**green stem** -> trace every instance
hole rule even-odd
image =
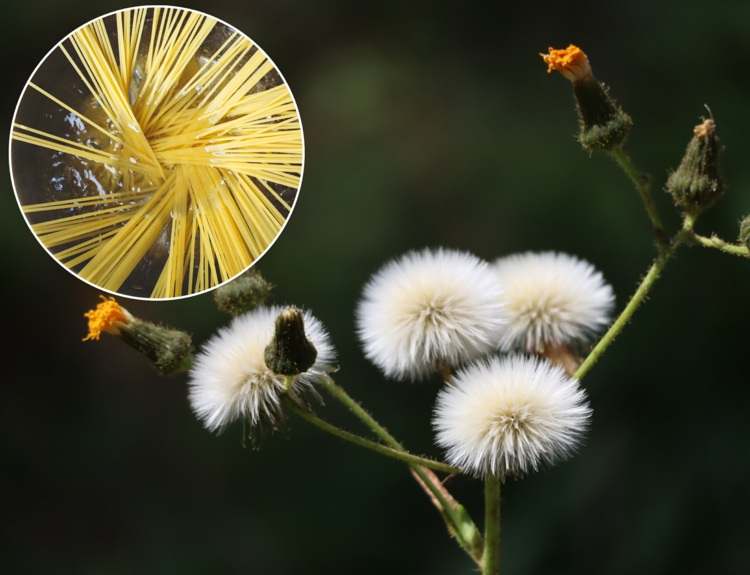
[[[621,145],[608,153],[615,159],[632,181],[641,196],[655,232],[660,246],[665,246],[669,244],[669,239],[665,232],[652,197],[650,190],[650,181],[648,177],[639,173],[630,158]]]
[[[402,461],[412,465],[427,467],[439,471],[447,473],[461,473],[460,469],[446,464],[417,456],[404,451],[398,451],[383,445],[366,439],[341,429],[323,420],[312,413],[304,410],[299,407],[286,397],[283,400],[286,407],[305,420],[323,430],[331,434],[360,446]]]
[[[690,236],[694,219],[686,219],[682,231],[678,233],[674,241],[670,244],[661,248],[659,254],[629,302],[620,315],[586,358],[574,375],[578,380],[582,379],[623,329],[651,289],[658,278],[662,270],[677,248]]]
[[[345,390],[333,382],[332,378],[328,377],[328,381],[322,384],[322,386],[364,423],[379,437],[394,449],[404,451],[406,449],[376,421],[367,411],[363,409],[359,403],[348,395]]]
[[[482,565],[482,575],[499,575],[500,571],[500,538],[501,534],[500,527],[501,487],[501,481],[498,476],[490,475],[485,480],[485,541]]]
[[[419,465],[411,465],[412,469],[434,497],[439,504],[439,508],[445,519],[451,532],[455,535],[460,545],[478,564],[481,560],[482,546],[481,535],[464,508],[453,499],[435,475],[430,473]],[[405,452],[405,448],[365,410],[361,407],[359,403],[348,395],[344,389],[334,383],[331,377],[327,377],[328,381],[322,385],[329,393],[346,407],[378,436],[394,450]]]
[[[714,234],[710,238],[696,234],[693,234],[693,238],[699,242],[702,245],[706,247],[718,249],[726,253],[734,255],[747,257],[750,256],[750,251],[746,246],[733,244],[726,242]]]
[[[418,465],[411,465],[411,469],[427,487],[439,504],[439,508],[450,530],[466,553],[479,565],[480,564],[483,544],[481,535],[468,514],[464,508],[454,500],[450,502],[446,496],[447,492],[443,486],[438,487],[435,476],[427,473],[425,469]]]

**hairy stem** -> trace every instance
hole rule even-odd
[[[295,405],[292,401],[285,397],[283,400],[286,407],[302,418],[319,428],[333,435],[360,446],[402,461],[412,465],[423,466],[443,472],[448,473],[461,473],[460,469],[455,467],[411,454],[403,450],[399,451],[375,442],[366,439],[341,429],[316,416],[312,412],[308,412]]]
[[[467,553],[479,564],[482,553],[482,540],[481,535],[466,511],[450,494],[435,475],[430,470],[418,465],[411,465],[412,471],[421,485],[443,516],[450,530]],[[361,407],[359,403],[348,395],[344,389],[334,383],[331,377],[327,377],[328,381],[322,385],[329,393],[346,407],[379,437],[393,449],[397,451],[405,451],[404,447],[365,410]]]
[[[444,519],[450,532],[455,536],[459,544],[470,557],[479,565],[481,564],[483,541],[481,535],[466,511],[447,491],[436,476],[428,469],[418,465],[411,465],[411,470],[420,485],[428,494],[433,503],[437,507]]]
[[[671,242],[664,230],[650,192],[650,182],[648,178],[637,171],[631,159],[621,145],[608,153],[619,163],[629,177],[640,194],[650,218],[656,234],[659,250],[659,254],[624,310],[589,354],[573,376],[579,380],[584,377],[630,320],[635,311],[643,301],[655,283],[664,267],[679,246],[693,237],[698,237],[692,232],[696,219],[695,214],[686,214],[680,231]]]
[[[482,575],[499,575],[500,571],[500,538],[501,534],[500,527],[501,487],[501,481],[499,477],[490,474],[485,480],[485,540],[482,564]]]
[[[658,278],[661,272],[671,255],[671,250],[667,253],[663,253],[659,254],[628,304],[620,315],[586,358],[582,364],[575,373],[574,377],[581,380],[593,366],[630,320],[635,311],[642,302]]]
[[[710,238],[696,234],[693,234],[693,238],[699,242],[702,245],[706,247],[718,249],[726,253],[734,255],[747,257],[750,256],[750,251],[746,246],[729,243],[721,239],[714,234]]]
[[[650,179],[646,176],[639,173],[630,158],[621,145],[608,153],[616,160],[634,184],[640,195],[643,201],[656,234],[657,240],[660,246],[667,246],[669,243],[669,238],[665,232],[651,194],[650,187]]]
[[[679,246],[691,236],[695,218],[686,218],[682,229],[671,243],[660,248],[660,253],[641,282],[631,299],[620,315],[590,353],[575,373],[574,377],[580,380],[584,377],[630,320],[636,310],[654,285],[664,267]]]
[[[348,395],[344,389],[333,382],[332,378],[328,377],[327,382],[322,385],[326,390],[345,406],[380,438],[394,449],[402,451],[405,451],[404,447],[391,435],[355,400]]]

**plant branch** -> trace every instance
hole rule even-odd
[[[292,402],[286,395],[283,399],[285,406],[305,420],[323,430],[331,434],[340,438],[371,450],[405,462],[411,465],[423,466],[447,473],[461,473],[460,469],[444,463],[438,462],[411,454],[405,451],[399,451],[375,442],[366,439],[341,429],[329,423],[315,415],[314,413],[305,411]]]
[[[344,389],[336,384],[330,376],[327,376],[327,381],[321,385],[332,395],[345,406],[380,438],[389,445],[396,450],[405,451],[404,447],[364,409],[363,409],[359,403],[348,395]]]
[[[693,234],[693,238],[699,242],[702,245],[706,247],[718,249],[729,254],[740,256],[750,257],[750,251],[746,246],[729,243],[720,238],[714,233],[710,238],[696,234]]]
[[[583,378],[630,320],[636,310],[643,301],[655,283],[664,267],[679,246],[687,240],[692,234],[693,218],[686,218],[683,228],[677,235],[672,243],[662,247],[659,254],[640,284],[628,304],[606,333],[589,354],[573,376],[579,380]]]
[[[651,289],[666,264],[680,245],[694,239],[701,241],[699,236],[692,231],[697,217],[695,214],[685,214],[682,228],[671,241],[667,236],[664,231],[655,206],[651,197],[649,179],[638,172],[625,150],[621,146],[609,152],[620,165],[633,182],[641,195],[657,236],[659,254],[638,287],[628,304],[609,329],[589,354],[573,376],[579,380],[584,377],[622,330]]]
[[[632,181],[641,196],[657,237],[657,241],[660,246],[669,246],[669,238],[665,232],[651,194],[650,187],[650,179],[646,176],[638,172],[629,156],[621,145],[609,152],[609,153],[618,163]]]
[[[449,531],[463,549],[475,562],[481,569],[482,559],[483,539],[464,507],[458,503],[446,489],[439,479],[431,470],[421,467],[411,466],[410,471],[415,480],[428,496],[430,500],[442,516]],[[456,525],[455,517],[451,517],[448,510],[453,510],[458,514],[459,524]]]
[[[462,547],[472,558],[479,565],[481,561],[483,541],[480,533],[463,506],[458,503],[445,488],[435,474],[419,465],[411,465],[412,471],[418,482],[427,493],[444,518],[449,529]],[[329,393],[346,407],[379,437],[396,451],[406,451],[403,446],[364,409],[328,376],[328,382],[321,384]]]
[[[485,541],[482,565],[482,575],[499,575],[500,571],[500,538],[501,534],[500,527],[501,487],[501,481],[499,477],[490,474],[485,480]]]

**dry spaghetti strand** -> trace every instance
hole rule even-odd
[[[85,134],[99,134],[104,144],[98,148],[75,134],[55,133],[18,121],[13,128],[14,144],[49,150],[78,162],[112,189],[100,189],[96,195],[75,195],[63,200],[41,202],[24,206],[24,212],[46,219],[33,224],[32,229],[66,266],[79,269],[80,277],[117,292],[150,250],[163,249],[168,251],[150,296],[174,297],[206,290],[242,272],[267,249],[281,230],[292,206],[277,193],[275,185],[298,188],[302,169],[302,136],[296,106],[285,83],[266,88],[274,66],[249,39],[204,15],[178,8],[154,7],[120,11],[109,20],[99,19],[75,31],[59,49],[89,97],[74,105],[34,82],[29,86],[82,126]]]

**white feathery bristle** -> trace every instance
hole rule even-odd
[[[548,360],[515,355],[478,362],[458,371],[451,385],[446,386],[438,395],[433,424],[437,434],[436,443],[447,450],[447,461],[477,476],[519,476],[567,457],[577,448],[590,420],[591,410],[587,403],[584,391],[579,388],[578,380],[567,377],[561,367],[553,366]]]
[[[202,351],[195,357],[194,365],[189,374],[189,400],[193,410],[209,430],[214,431],[239,418],[246,417],[252,426],[257,424],[264,413],[272,417],[277,412],[284,387],[284,377],[274,373],[265,366],[264,351],[273,338],[275,320],[284,307],[262,307],[234,319],[228,327],[223,328],[204,345]],[[307,311],[303,311],[306,336],[317,350],[317,358],[312,368],[296,377],[292,387],[292,392],[300,392],[310,387],[319,376],[332,369],[330,365],[335,361],[335,351],[321,322]]]
[[[435,370],[438,365],[454,366],[488,352],[496,346],[503,320],[502,290],[488,264],[468,253],[443,249],[425,251],[411,252],[386,264],[369,280],[357,310],[358,334],[363,344],[366,356],[388,376],[419,379]]]
[[[611,286],[606,283],[601,273],[588,262],[563,253],[547,252],[536,253],[527,252],[497,259],[492,266],[503,289],[506,303],[505,313],[508,321],[500,339],[500,347],[504,350],[521,349],[532,352],[542,351],[546,346],[566,345],[585,341],[608,325],[614,304],[614,294]]]

